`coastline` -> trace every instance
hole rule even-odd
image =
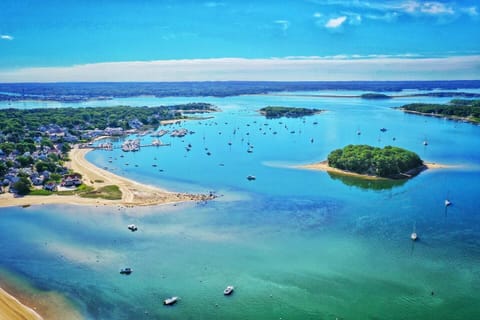
[[[295,168],[302,169],[313,170],[317,170],[344,175],[355,177],[367,180],[397,180],[399,179],[394,179],[376,176],[356,173],[335,168],[329,166],[327,160],[319,162],[310,164],[295,166]],[[424,169],[419,171],[422,171],[428,169],[433,169],[452,168],[456,166],[452,166],[435,163],[428,162],[424,162]],[[404,178],[408,178],[407,176]]]
[[[430,117],[439,118],[443,118],[454,121],[466,122],[471,124],[480,125],[480,123],[479,122],[465,117],[461,117],[448,115],[437,114],[431,113],[427,113],[400,108],[398,109],[402,111],[405,113],[418,115]]]
[[[148,206],[191,201],[205,201],[214,199],[216,195],[210,194],[196,194],[172,192],[156,187],[143,184],[114,174],[101,168],[97,167],[85,159],[86,154],[94,149],[89,148],[81,149],[77,148],[73,148],[70,152],[69,156],[71,160],[67,165],[70,169],[81,174],[83,183],[96,189],[109,185],[117,185],[122,193],[122,199],[118,200],[109,200],[98,198],[84,198],[77,195],[59,195],[55,194],[46,196],[39,196],[29,195],[22,197],[16,197],[12,194],[6,193],[0,195],[0,207],[22,206],[56,204],[60,204],[101,206]]]
[[[31,308],[23,304],[13,296],[6,291],[0,287],[0,319],[19,320],[43,320],[43,318]]]

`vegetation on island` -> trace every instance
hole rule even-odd
[[[331,167],[360,174],[371,175],[388,178],[405,178],[409,175],[415,175],[423,166],[423,162],[417,154],[413,152],[397,147],[387,146],[383,148],[374,147],[367,145],[348,145],[342,149],[338,149],[331,152],[328,156],[328,165]]]
[[[392,97],[388,95],[379,93],[366,93],[359,96],[363,99],[391,99]]]
[[[302,108],[294,107],[272,106],[266,106],[258,111],[267,118],[293,117],[291,118],[298,117],[308,116],[319,113],[323,110],[315,109]]]
[[[108,199],[121,199],[121,192],[117,186],[108,186],[96,189],[82,185],[81,176],[67,169],[64,164],[68,160],[68,153],[71,149],[72,144],[83,142],[89,142],[97,136],[117,136],[157,127],[164,120],[185,119],[184,112],[206,112],[219,111],[216,107],[207,103],[189,103],[179,105],[152,107],[135,107],[127,106],[109,107],[22,109],[4,109],[0,114],[0,193],[8,190],[19,195],[33,194],[38,195],[48,195],[55,193],[60,195],[77,194],[84,197],[94,197]],[[57,187],[62,185],[68,187],[77,188],[72,190],[57,191]]]
[[[407,104],[398,108],[406,112],[419,113],[426,115],[434,116],[438,116],[461,119],[476,123],[480,123],[480,100],[453,99],[447,104],[437,104],[417,103]]]

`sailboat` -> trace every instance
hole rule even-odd
[[[412,241],[416,241],[418,238],[418,236],[416,232],[416,223],[414,223],[413,230],[413,232],[411,234],[411,239]]]

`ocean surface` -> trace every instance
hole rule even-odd
[[[71,104],[47,102],[13,102],[8,107],[70,107],[116,105],[158,106],[188,102],[211,102],[222,110],[210,119],[170,125],[166,129],[185,128],[192,132],[181,139],[164,135],[160,140],[171,146],[142,148],[138,153],[123,153],[120,149],[89,152],[87,159],[100,167],[140,182],[176,191],[215,192],[220,196],[215,201],[140,208],[70,206],[66,205],[0,208],[0,276],[18,278],[41,291],[56,292],[64,297],[87,319],[480,319],[480,127],[467,123],[407,114],[391,108],[413,102],[447,103],[449,98],[416,97],[385,100],[364,100],[356,98],[325,98],[271,94],[220,98],[208,97],[169,98],[139,97]],[[329,152],[349,144],[394,145],[417,152],[425,161],[456,166],[451,168],[427,170],[408,182],[367,182],[349,177],[333,176],[325,172],[297,169],[293,166],[325,160]],[[317,108],[327,111],[314,116],[294,119],[265,119],[256,110],[269,105]],[[178,295],[181,299],[174,307],[163,307],[163,299]],[[352,95],[351,91],[307,92],[307,94]],[[222,293],[227,284],[235,286],[235,292],[227,298]],[[118,270],[129,266],[135,271],[129,276],[121,276]],[[413,243],[409,238],[414,227],[420,239]],[[146,145],[155,138],[146,135],[138,137]],[[126,228],[132,222],[140,229],[133,234]],[[444,199],[452,201],[453,205],[445,209]],[[246,180],[247,175],[255,175],[256,181]]]

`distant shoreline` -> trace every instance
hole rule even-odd
[[[88,148],[81,149],[75,148],[70,151],[69,156],[71,160],[68,166],[74,171],[81,174],[83,183],[91,187],[97,188],[109,185],[117,185],[122,193],[122,199],[118,200],[109,200],[98,198],[85,198],[75,195],[60,195],[54,194],[46,196],[36,196],[28,195],[21,197],[16,197],[12,194],[5,193],[0,195],[0,207],[58,204],[101,206],[149,206],[182,202],[197,201],[206,201],[214,199],[216,196],[212,194],[196,194],[172,192],[152,186],[146,185],[114,174],[106,170],[97,167],[85,159],[85,156],[94,149]]]

